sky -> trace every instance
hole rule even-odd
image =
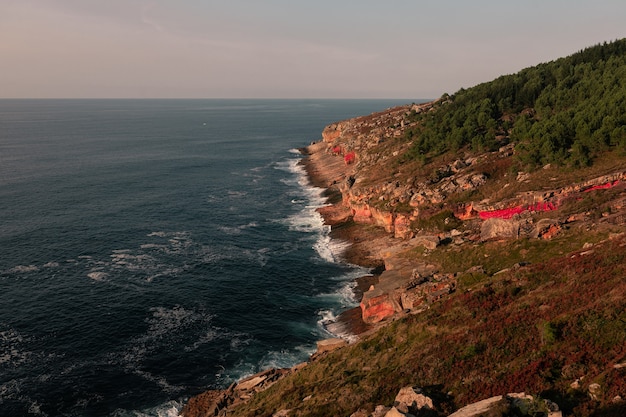
[[[0,98],[398,98],[419,99],[434,98],[570,54],[589,46],[626,37],[626,0],[307,0],[0,0]]]

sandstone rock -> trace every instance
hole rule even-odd
[[[258,373],[231,385],[227,390],[210,390],[193,397],[189,399],[180,414],[185,417],[200,417],[224,415],[229,407],[238,405],[247,401],[256,393],[264,390],[280,379],[292,372],[292,369],[276,369],[272,368]]]
[[[403,413],[410,413],[415,414],[424,408],[434,410],[433,400],[430,397],[423,395],[421,389],[409,386],[402,388],[396,396],[394,406]]]
[[[465,406],[448,417],[499,417],[505,415],[527,416],[529,417],[542,414],[551,417],[562,417],[562,413],[558,410],[558,405],[548,400],[538,400],[531,396],[524,393],[513,393],[502,396],[493,397]]]
[[[219,410],[226,406],[226,396],[224,390],[215,391],[211,390],[190,398],[183,408],[181,415],[185,417],[197,417],[214,416],[218,414]]]
[[[338,338],[331,338],[323,340],[317,342],[317,354],[328,352],[338,349],[347,345],[347,343],[345,340]]]
[[[394,316],[396,312],[395,306],[387,293],[382,294],[374,297],[367,297],[367,293],[365,293],[360,305],[362,312],[362,318],[365,323],[373,324]]]
[[[366,224],[372,223],[372,214],[368,205],[351,205],[352,209],[353,220],[357,223],[368,223]]]
[[[386,413],[390,410],[390,407],[387,407],[383,405],[378,405],[375,409],[373,413],[372,412],[372,417],[385,417]]]
[[[533,238],[550,239],[554,237],[560,231],[561,227],[558,220],[554,219],[541,219],[534,225],[534,229],[530,236]]]
[[[246,379],[241,381],[235,386],[235,390],[238,391],[242,391],[249,390],[259,385],[264,381],[267,379],[267,375],[260,375],[262,376],[257,376]]]
[[[291,410],[287,409],[283,410],[281,410],[273,414],[272,417],[289,417],[289,414]]]
[[[496,416],[505,415],[509,408],[509,402],[502,396],[496,396],[466,406],[453,413],[448,417],[465,417]]]
[[[519,236],[520,225],[519,221],[513,220],[508,220],[496,218],[491,218],[484,221],[481,226],[481,241],[490,240],[497,239],[495,240],[508,239],[517,239]]]
[[[598,398],[601,393],[601,386],[597,383],[593,383],[588,386],[588,392],[590,397],[594,400],[598,400]]]
[[[418,235],[410,241],[416,245],[422,246],[427,249],[432,250],[436,249],[440,245],[441,239],[437,236],[430,236]]]
[[[335,124],[333,124],[328,126],[323,130],[322,135],[323,141],[329,143],[333,142],[335,140],[341,136],[342,132],[342,125],[339,123]]]
[[[411,229],[411,223],[410,219],[408,215],[397,215],[394,221],[394,237],[401,239],[408,239],[412,237],[413,233]]]
[[[407,417],[407,414],[400,411],[395,407],[392,407],[385,415],[385,417]]]
[[[412,310],[424,304],[425,303],[425,299],[423,295],[417,292],[413,291],[408,291],[401,294],[401,305],[403,310],[408,311]]]
[[[391,212],[382,210],[376,208],[370,207],[370,211],[372,219],[376,225],[382,227],[389,233],[393,233],[394,229],[394,216]]]

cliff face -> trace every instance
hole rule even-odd
[[[562,230],[590,218],[589,209],[575,203],[590,193],[611,189],[623,190],[626,179],[626,170],[617,163],[608,164],[574,174],[549,165],[535,173],[514,170],[515,150],[505,135],[499,138],[502,145],[497,151],[478,154],[472,154],[461,151],[424,164],[403,160],[402,156],[411,143],[405,136],[405,131],[413,126],[409,114],[433,111],[433,103],[408,105],[328,125],[322,133],[322,142],[308,148],[310,174],[318,179],[318,184],[341,196],[340,202],[321,211],[330,225],[349,221],[384,229],[389,236],[384,242],[370,243],[386,266],[377,283],[364,292],[361,304],[363,320],[368,323],[377,323],[401,314],[418,311],[455,290],[457,275],[466,271],[440,271],[441,265],[430,265],[418,259],[407,260],[405,254],[413,250],[432,251],[442,246],[460,249],[478,242],[518,239],[552,239]],[[617,194],[603,201],[610,213],[605,213],[602,222],[622,225],[624,221],[624,196]],[[321,180],[319,172],[325,173]]]

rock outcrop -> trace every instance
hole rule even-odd
[[[546,417],[562,417],[562,413],[559,409],[558,405],[548,400],[538,399],[524,393],[512,393],[493,397],[468,405],[448,416],[451,417],[469,417],[514,415],[521,417],[527,416]]]
[[[201,417],[226,416],[228,409],[249,400],[253,395],[268,388],[280,379],[293,372],[295,368],[289,369],[270,369],[256,374],[232,384],[227,390],[210,390],[189,399],[181,412],[181,417]]]
[[[417,268],[403,268],[386,270],[381,274],[378,284],[374,285],[364,293],[360,304],[362,311],[363,320],[367,323],[377,323],[401,313],[407,313],[420,311],[426,308],[429,304],[454,291],[456,282],[454,274],[441,274],[432,272],[432,266],[422,265]]]
[[[452,413],[446,412],[443,404],[450,398],[440,395],[439,401],[434,400],[431,396],[425,394],[421,388],[408,386],[401,389],[398,393],[393,404],[388,406],[379,404],[372,413],[362,410],[358,410],[349,417],[413,417],[417,416],[458,417],[496,417],[505,416],[528,417],[562,417],[562,413],[559,409],[558,405],[551,401],[534,397],[523,393],[513,393],[496,396],[470,404]]]
[[[319,209],[328,224],[334,226],[350,222],[382,228],[396,242],[387,243],[388,247],[417,248],[430,252],[450,243],[460,246],[467,243],[522,239],[554,239],[568,222],[576,222],[579,216],[560,217],[560,208],[580,199],[581,194],[626,186],[626,171],[618,171],[566,186],[547,188],[543,182],[537,190],[528,190],[536,173],[526,172],[511,173],[506,170],[515,151],[513,144],[507,144],[507,137],[499,138],[504,143],[497,151],[465,156],[461,152],[456,159],[445,161],[419,176],[412,170],[405,172],[390,167],[400,166],[398,159],[411,143],[400,139],[413,124],[411,114],[431,111],[437,102],[395,107],[378,113],[334,123],[324,129],[321,141],[307,148],[309,174],[334,197],[334,205]],[[419,265],[392,266],[397,260],[384,254],[384,247],[379,255],[386,267],[378,283],[364,293],[360,305],[365,323],[377,323],[405,313],[419,311],[455,289],[455,276],[420,273],[418,279],[412,273]],[[610,204],[604,221],[619,224],[626,224],[626,200],[622,198]],[[480,195],[485,187],[493,187],[498,180],[502,189],[488,191],[490,198],[470,199]],[[521,183],[525,188],[518,192],[506,193]],[[550,218],[535,218],[542,213],[549,213]],[[501,194],[507,197],[496,198]]]

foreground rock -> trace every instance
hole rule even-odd
[[[378,405],[372,413],[361,410],[354,413],[349,417],[417,417],[421,416],[440,417],[499,417],[504,416],[527,417],[562,417],[562,413],[557,404],[548,400],[539,399],[524,393],[514,393],[492,397],[466,406],[451,414],[447,413],[444,409],[444,402],[438,401],[424,394],[423,390],[417,387],[404,387],[399,391],[392,406]]]
[[[293,367],[292,369],[271,369],[258,373],[233,384],[227,390],[210,390],[189,399],[181,412],[181,417],[195,417],[226,416],[228,409],[249,400],[255,394],[268,388],[282,378],[294,371]]]
[[[515,393],[490,398],[468,405],[453,413],[448,417],[468,417],[491,416],[505,416],[512,415],[522,417],[528,416],[539,417],[562,417],[562,413],[559,409],[558,405],[548,400],[537,399],[532,396],[521,393]]]

